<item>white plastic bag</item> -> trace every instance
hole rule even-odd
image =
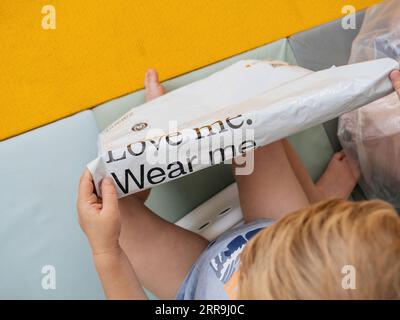
[[[111,176],[114,180],[119,197],[143,190],[246,153],[247,151],[291,135],[336,117],[384,96],[393,91],[388,75],[391,70],[398,68],[399,64],[391,59],[382,59],[373,61],[314,72],[295,66],[290,66],[284,63],[251,60],[239,62],[209,77],[176,90],[133,109],[102,132],[99,139],[99,156],[87,165],[93,176],[97,193],[100,195],[100,182],[106,176]]]
[[[354,111],[340,117],[338,131],[339,139],[346,153],[359,170],[361,175],[359,184],[368,198],[378,198],[383,199],[393,204],[396,208],[400,208],[400,169],[399,165],[400,159],[400,101],[396,93],[391,94]],[[400,0],[392,0],[372,7],[367,10],[362,27],[359,34],[353,42],[349,63],[353,63],[386,57],[393,58],[400,62]]]

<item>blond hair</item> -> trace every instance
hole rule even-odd
[[[239,281],[239,298],[244,299],[400,299],[400,219],[395,210],[388,204],[382,201],[373,201],[353,202],[342,200],[330,200],[318,203],[310,207],[288,215],[276,223],[257,234],[248,244],[241,255],[241,261]],[[344,289],[342,281],[346,274],[341,273],[346,265],[354,266],[356,289]]]

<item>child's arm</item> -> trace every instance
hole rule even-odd
[[[143,300],[147,298],[125,253],[120,247],[119,249],[112,252],[94,255],[93,255],[96,268],[102,283],[103,289],[107,298],[110,299],[138,299]]]
[[[87,169],[81,177],[79,188],[77,205],[79,222],[83,230],[87,236],[92,250],[94,262],[102,284],[105,294],[108,299],[146,299],[146,296],[126,255],[119,245],[119,239],[121,227],[121,222],[117,196],[112,180],[109,178],[104,179],[102,183],[102,201],[100,201],[94,192],[93,181],[90,173]]]

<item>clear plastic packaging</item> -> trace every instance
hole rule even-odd
[[[340,118],[339,125],[339,138],[346,153],[350,158],[353,165],[357,166],[361,174],[359,183],[368,199],[372,199],[376,198],[383,199],[393,204],[396,208],[400,208],[400,168],[399,164],[400,158],[400,102],[396,93],[378,100],[360,109],[344,115]]]
[[[388,201],[397,208],[400,208],[400,100],[395,92],[365,106],[340,117],[339,122],[338,136],[345,151],[353,163],[360,171],[360,185],[368,199],[378,198]],[[372,7],[367,10],[362,27],[359,34],[353,42],[349,63],[354,63],[387,57],[400,61],[400,0],[391,0]]]
[[[358,35],[353,42],[349,64],[370,60],[388,57],[399,61],[400,56],[400,0],[390,0],[374,6],[367,9],[362,26]]]

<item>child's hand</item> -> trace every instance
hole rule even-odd
[[[78,195],[77,206],[79,222],[81,227],[87,236],[94,255],[113,252],[119,249],[119,239],[121,227],[120,213],[118,205],[118,200],[115,188],[111,178],[105,178],[102,182],[102,199],[99,199],[94,192],[93,179],[87,168],[81,177],[79,186]]]

